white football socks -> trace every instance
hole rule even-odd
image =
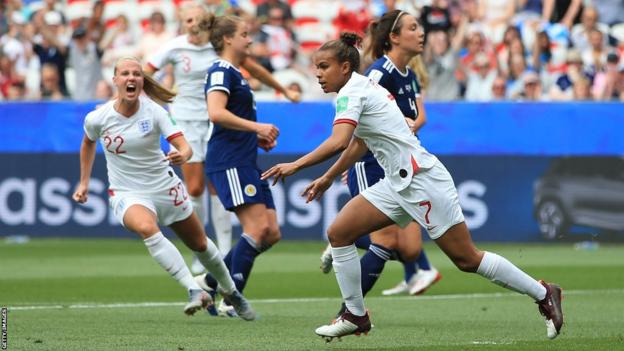
[[[489,252],[485,251],[481,262],[477,270],[477,273],[498,285],[523,294],[527,294],[537,301],[543,300],[546,294],[546,289],[537,281],[518,268],[502,256]]]
[[[231,294],[236,290],[235,283],[234,283],[217,247],[211,239],[207,238],[207,247],[206,251],[200,252],[194,252],[199,261],[204,265],[217,281],[221,290],[226,294]]]
[[[356,246],[354,244],[344,247],[332,247],[333,266],[336,276],[337,281],[341,291],[343,300],[348,310],[353,314],[357,316],[362,316],[366,314],[361,286],[361,271],[360,262]]]
[[[177,281],[188,290],[193,289],[200,289],[200,288],[194,279],[185,263],[183,258],[179,251],[161,232],[159,232],[144,240],[144,242],[151,256]]]
[[[218,247],[223,257],[231,250],[232,240],[232,231],[231,216],[230,212],[226,210],[217,195],[210,195],[210,212],[212,224],[214,229]]]

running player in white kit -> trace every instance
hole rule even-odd
[[[88,200],[88,187],[96,150],[96,140],[100,140],[106,158],[109,184],[109,204],[115,216],[125,228],[138,234],[144,241],[151,256],[177,281],[189,292],[189,303],[183,308],[186,314],[191,315],[213,303],[212,297],[198,286],[176,247],[161,232],[157,224],[169,226],[195,254],[201,262],[219,281],[220,292],[235,308],[240,316],[247,320],[255,319],[255,313],[247,301],[236,288],[215,244],[206,237],[205,232],[189,200],[186,189],[169,164],[181,165],[192,156],[192,151],[176,123],[161,106],[147,97],[141,96],[142,90],[151,98],[163,103],[170,102],[175,95],[150,78],[144,76],[139,61],[134,58],[121,58],[115,66],[113,82],[117,89],[118,97],[88,114],[84,122],[84,134],[80,154],[80,182],[73,195],[75,202],[84,203]],[[160,147],[161,134],[176,148],[165,156]]]
[[[181,166],[183,177],[190,195],[191,201],[202,223],[205,223],[204,197],[205,185],[204,165],[207,149],[207,144],[213,128],[209,120],[204,92],[204,86],[207,70],[218,57],[209,40],[210,31],[205,27],[211,16],[201,5],[190,5],[182,10],[182,21],[186,34],[177,37],[164,45],[161,50],[149,58],[144,70],[147,74],[151,74],[169,64],[173,65],[175,83],[177,87],[177,95],[170,107],[171,112],[183,131],[193,151],[193,156],[189,161]],[[210,194],[210,212],[212,224],[215,231],[218,246],[223,256],[231,250],[232,230],[229,212],[225,210],[213,187],[209,182],[208,187]],[[298,93],[285,88],[276,81],[267,70],[248,58],[242,66],[263,83],[279,91],[292,101],[297,101],[301,98]],[[194,274],[202,273],[203,267],[195,260],[191,268]]]
[[[560,286],[533,279],[506,259],[496,254],[478,250],[473,243],[459,204],[457,192],[450,174],[437,158],[424,149],[405,123],[403,114],[388,91],[370,78],[357,74],[360,59],[356,44],[360,38],[352,33],[342,33],[340,39],[325,43],[315,54],[316,75],[324,92],[338,92],[336,110],[332,135],[313,151],[291,163],[279,164],[263,173],[262,179],[274,176],[274,183],[302,169],[326,160],[342,151],[341,156],[325,174],[308,185],[302,194],[308,202],[319,198],[333,183],[334,179],[360,159],[368,149],[373,152],[386,177],[350,200],[340,211],[327,232],[332,249],[334,270],[347,310],[331,324],[316,328],[315,333],[329,341],[337,337],[368,332],[372,327],[362,294],[359,257],[353,241],[361,236],[394,223],[404,227],[414,220],[428,228],[428,234],[460,270],[479,274],[497,284],[532,297],[546,321],[548,338],[556,338],[563,323]]]

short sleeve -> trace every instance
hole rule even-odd
[[[172,115],[164,109],[158,105],[155,112],[155,120],[161,133],[169,142],[173,139],[179,136],[183,135],[181,128],[178,126],[176,121]]]
[[[233,81],[231,76],[232,74],[226,67],[213,66],[208,72],[206,77],[206,81],[204,90],[207,95],[210,91],[217,90],[223,91],[229,95],[230,94],[231,82]]]
[[[339,95],[336,101],[336,113],[333,124],[348,123],[357,126],[363,108],[362,103],[362,98],[357,94],[349,94]]]
[[[170,62],[170,55],[171,51],[168,45],[159,50],[155,53],[150,56],[147,61],[147,65],[156,70],[160,69]]]
[[[86,117],[84,121],[83,127],[85,134],[89,140],[93,141],[97,141],[98,138],[99,140],[100,134],[100,126],[96,123],[96,119],[94,114],[90,113]]]

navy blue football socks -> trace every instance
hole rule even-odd
[[[360,249],[367,250],[371,244],[370,234],[369,236],[368,234],[363,236],[362,236],[355,241],[355,246]]]
[[[384,268],[386,261],[389,260],[392,254],[391,250],[377,244],[370,244],[368,251],[360,258],[361,268],[361,284],[363,296],[364,296],[371,290]]]

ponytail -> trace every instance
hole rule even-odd
[[[369,33],[371,37],[371,43],[369,51],[371,55],[375,60],[381,57],[392,48],[392,45],[389,38],[391,33],[399,34],[402,26],[400,19],[407,13],[399,10],[395,10],[386,13],[380,18],[369,25]]]
[[[163,104],[168,103],[172,103],[176,93],[170,90],[163,86],[157,81],[153,77],[144,74],[144,85],[143,89],[146,94],[152,99],[159,103]]]

